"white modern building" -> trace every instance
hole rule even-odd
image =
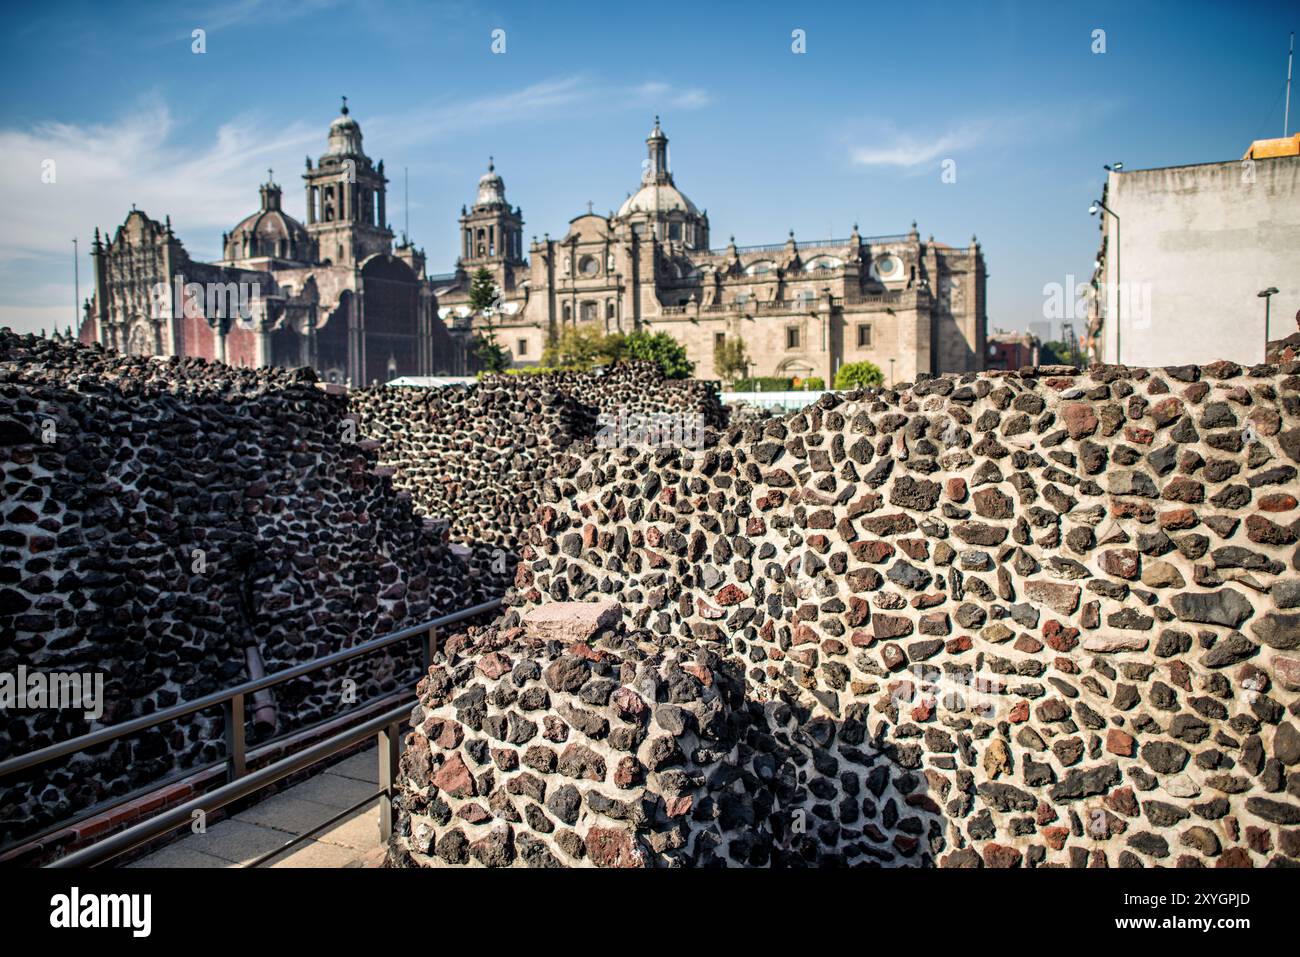
[[[1102,240],[1094,282],[1097,293],[1088,329],[1090,352],[1100,361],[1138,366],[1201,364],[1224,358],[1248,365],[1264,361],[1266,303],[1270,317],[1268,339],[1279,339],[1295,331],[1300,303],[1300,137],[1255,143],[1241,160],[1110,173],[1096,213],[1102,220]],[[1258,294],[1270,288],[1277,291],[1267,300]]]

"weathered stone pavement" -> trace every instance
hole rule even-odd
[[[127,866],[141,868],[216,868],[245,867],[299,835],[309,832],[378,788],[378,758],[374,747],[349,757],[302,782],[209,827],[204,834],[190,834]],[[260,865],[274,867],[376,867],[382,864],[385,852],[379,836],[378,802],[376,798],[333,825]]]

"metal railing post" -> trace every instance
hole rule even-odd
[[[232,782],[246,774],[246,752],[244,698],[244,694],[235,694],[223,704],[225,723],[225,735],[227,762],[227,781]]]
[[[400,751],[401,733],[401,722],[393,722],[378,732],[378,756],[379,762],[378,775],[381,792],[379,797],[380,827],[381,842],[387,844],[392,836],[394,823],[394,811],[393,804]]]
[[[327,740],[328,747],[312,746],[299,753],[313,755],[311,762],[288,756],[255,771],[249,771],[245,728],[247,696],[262,693],[265,689],[387,648],[419,636],[427,669],[437,651],[438,629],[501,609],[502,601],[498,598],[392,632],[378,638],[185,702],[24,753],[0,758],[0,781],[31,768],[95,748],[111,744],[129,736],[221,706],[224,718],[226,784],[209,795],[230,794],[228,799],[197,798],[74,852],[61,860],[77,866],[105,860],[189,822],[172,812],[185,808],[185,814],[201,806],[211,811],[373,735],[379,733],[384,792],[382,806],[384,834],[391,834],[393,802],[402,729],[411,714],[409,705],[385,721],[367,722],[359,729]],[[106,802],[92,809],[97,815],[135,798],[134,794],[111,804]],[[220,767],[220,762],[203,766],[205,771]]]
[[[434,656],[437,650],[438,630],[436,626],[429,628],[425,636],[423,647],[423,659],[424,671],[426,675],[433,663]]]

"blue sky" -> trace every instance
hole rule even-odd
[[[1020,329],[1042,318],[1044,284],[1089,276],[1099,235],[1086,207],[1100,192],[1105,161],[1137,168],[1237,159],[1255,137],[1281,135],[1288,32],[1300,25],[1300,8],[1291,3],[822,3],[813,5],[718,2],[685,4],[338,2],[331,0],[236,0],[219,4],[47,4],[11,11],[0,44],[0,209],[0,323],[25,332],[73,321],[72,237],[81,239],[81,295],[90,290],[89,240],[94,226],[114,231],[134,203],[158,220],[167,214],[192,257],[217,258],[221,234],[257,207],[257,186],[273,166],[290,214],[303,217],[303,156],[317,157],[345,93],[372,157],[385,159],[390,180],[389,221],[402,230],[402,170],[409,167],[411,235],[427,251],[433,273],[453,268],[459,207],[470,201],[490,153],[525,218],[525,236],[560,235],[590,199],[600,213],[615,208],[636,184],[653,116],[661,114],[678,186],[710,215],[713,245],[762,243],[846,236],[856,221],[864,235],[905,232],[914,218],[922,235],[962,246],[976,233],[987,257],[989,327]],[[206,30],[206,54],[192,53],[193,29]],[[492,30],[505,30],[505,53],[492,53]],[[795,29],[806,31],[806,53],[791,52]],[[1105,30],[1105,53],[1092,52],[1094,30]],[[944,160],[955,162],[956,182],[941,181]],[[55,183],[41,182],[46,159],[55,160]],[[1293,96],[1291,129],[1300,125],[1300,96]]]

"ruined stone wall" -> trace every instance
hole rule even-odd
[[[0,332],[0,444],[4,489],[0,535],[0,671],[106,673],[105,714],[95,725],[75,711],[5,709],[0,720],[0,757],[11,756],[231,686],[248,679],[247,646],[256,647],[268,674],[482,599],[482,592],[376,463],[372,445],[349,442],[348,398],[318,389],[311,372],[237,369],[196,359],[155,360]],[[224,755],[219,710],[0,783],[0,844],[40,829],[103,799]],[[417,648],[279,686],[272,691],[280,732],[357,707],[377,695],[407,687],[419,675]],[[251,725],[255,702],[249,701],[250,743],[266,733]],[[357,683],[349,704],[342,679]]]
[[[557,455],[576,443],[595,440],[601,428],[598,418],[664,413],[683,416],[703,415],[705,424],[718,428],[725,420],[715,383],[694,380],[669,380],[654,363],[636,362],[596,371],[485,377],[473,386],[437,388],[380,387],[354,391],[350,398],[366,436],[379,443],[380,464],[394,470],[394,484],[411,493],[418,511],[448,523],[452,540],[471,550],[467,558],[475,576],[502,593],[513,578],[520,540],[538,504],[545,475]]]
[[[895,391],[830,394],[808,410],[711,435],[704,450],[624,449],[561,457],[526,541],[508,614],[496,628],[457,638],[424,682],[403,768],[402,817],[390,854],[396,864],[1029,866],[1293,866],[1300,862],[1300,510],[1300,363],[1245,369],[1219,362],[1202,368],[1053,370],[933,379]],[[623,611],[576,633],[547,632],[530,619],[570,600],[617,602]]]

